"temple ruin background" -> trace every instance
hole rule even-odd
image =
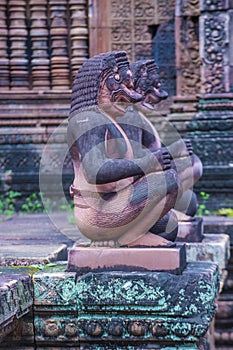
[[[53,131],[62,123],[65,130],[70,104],[72,81],[79,68],[87,58],[104,51],[125,50],[131,61],[153,57],[159,66],[164,88],[169,92],[169,98],[161,104],[159,111],[151,120],[153,124],[161,115],[172,123],[180,134],[191,139],[195,150],[204,164],[204,175],[194,188],[198,195],[200,191],[210,194],[205,204],[207,208],[212,210],[224,207],[232,207],[233,183],[233,40],[233,0],[66,0],[0,0],[0,131],[0,174],[2,178],[10,170],[12,174],[11,189],[25,196],[39,191],[39,170],[41,154]],[[223,330],[233,328],[232,299],[232,266],[232,260],[228,267],[229,279],[228,287],[230,291],[222,294],[220,303],[224,312],[217,318],[215,336],[217,348],[223,349],[222,344],[231,344],[233,332]],[[50,162],[56,167],[61,167],[59,153],[66,142],[65,132],[55,136],[53,140],[56,146]],[[73,176],[71,161],[67,154],[63,168],[64,188],[67,192]]]
[[[26,195],[38,191],[38,171],[42,150],[53,130],[68,117],[72,82],[74,77],[81,64],[89,57],[104,51],[126,50],[131,61],[153,57],[159,66],[164,88],[169,92],[169,99],[160,105],[160,113],[171,121],[181,135],[192,139],[195,151],[204,163],[204,176],[196,186],[196,192],[203,191],[210,194],[210,199],[207,204],[211,209],[231,206],[231,199],[233,188],[232,126],[233,82],[233,40],[230,34],[233,26],[233,0],[169,0],[165,2],[160,0],[0,0],[0,30],[1,34],[0,53],[0,125],[1,129],[0,172],[12,171],[13,177],[12,188]],[[72,178],[72,167],[68,156],[64,166],[64,180],[67,184]],[[65,141],[57,140],[58,146]],[[55,164],[58,159],[54,153]]]

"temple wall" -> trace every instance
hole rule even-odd
[[[54,129],[67,118],[69,110],[72,81],[77,71],[88,56],[88,4],[86,0],[20,0],[16,1],[10,0],[2,0],[0,6],[0,31],[2,36],[0,46],[0,69],[1,73],[0,80],[0,128],[1,132],[0,139],[0,178],[4,176],[5,172],[11,170],[13,178],[12,189],[18,191],[25,195],[39,191],[38,175],[40,160],[43,148]],[[72,173],[72,165],[68,162],[68,173]]]

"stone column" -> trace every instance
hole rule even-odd
[[[7,50],[7,40],[8,34],[7,21],[6,14],[7,8],[7,4],[6,0],[2,0],[0,6],[0,32],[1,36],[0,47],[0,55],[1,59],[0,64],[1,77],[0,84],[0,90],[7,90],[9,87],[9,60]]]
[[[88,55],[88,28],[87,21],[88,23],[87,12],[87,0],[69,0],[70,20],[70,30],[71,52],[71,61],[72,77],[74,78],[78,70],[84,62]]]
[[[30,0],[30,14],[31,24],[30,33],[32,45],[31,52],[32,53],[31,58],[32,80],[32,86],[33,90],[48,90],[50,87],[50,76],[49,65],[48,32],[47,5],[47,0]]]
[[[11,89],[22,90],[29,90],[29,61],[27,53],[27,42],[28,30],[26,20],[27,1],[23,0],[13,1],[15,0],[9,0],[8,4],[9,14],[9,25],[10,47],[10,83]]]
[[[50,27],[51,47],[51,82],[53,90],[66,90],[70,88],[70,74],[68,44],[68,32],[67,7],[67,0],[49,0],[51,28]]]

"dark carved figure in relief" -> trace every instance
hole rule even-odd
[[[166,147],[171,157],[171,167],[178,172],[182,187],[183,194],[177,201],[174,208],[178,210],[176,213],[180,219],[187,219],[187,216],[194,216],[197,210],[197,202],[195,194],[191,189],[195,183],[202,175],[202,165],[200,159],[194,154],[190,140],[185,140],[179,139]],[[167,93],[162,89],[158,72],[158,68],[153,60],[146,60],[133,63],[130,66],[134,76],[134,89],[143,96],[142,100],[136,103],[137,109],[146,116],[153,115],[157,104],[163,99],[167,98]],[[161,149],[162,145],[159,135],[153,126],[151,125],[150,135],[153,135],[150,147]],[[185,214],[181,214],[182,211]]]
[[[74,199],[76,223],[82,233],[92,240],[92,246],[172,246],[170,239],[174,240],[176,233],[176,217],[172,210],[178,198],[182,196],[182,188],[177,171],[172,165],[170,154],[165,147],[159,147],[158,142],[150,128],[149,124],[140,112],[135,113],[135,120],[125,122],[129,105],[140,103],[143,97],[140,93],[135,91],[133,78],[125,52],[112,52],[95,56],[86,61],[78,72],[74,81],[68,129],[68,141],[74,168],[75,175],[71,190]],[[166,93],[158,91],[158,98],[164,98]],[[163,233],[163,227],[169,228]]]

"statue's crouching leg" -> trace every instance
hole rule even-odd
[[[151,227],[149,231],[154,234],[156,234],[170,241],[175,241],[176,238],[178,233],[178,220],[176,215],[174,211],[172,210],[171,210],[160,219]]]
[[[146,234],[152,225],[167,213],[175,204],[179,190],[179,182],[177,173],[171,169],[164,172],[150,174],[142,177],[126,188],[110,195],[103,195],[102,197],[97,193],[90,194],[90,196],[85,198],[81,197],[74,198],[75,206],[75,216],[77,225],[82,233],[87,237],[95,241],[108,241],[113,240],[118,241],[120,245],[126,245],[130,242]]]
[[[141,191],[141,187],[145,186],[145,180],[148,186],[147,191],[147,201],[143,211],[134,221],[133,225],[119,240],[120,244],[134,246],[142,245],[155,246],[169,246],[171,245],[167,238],[170,239],[169,237],[165,237],[166,239],[157,235],[153,234],[150,229],[174,207],[178,194],[182,192],[177,174],[174,170],[171,169],[160,174],[156,173],[150,174],[138,181],[136,189],[139,189],[136,196],[133,197],[131,203],[136,204],[139,199],[138,197]],[[163,222],[163,227],[160,227],[160,233],[166,225],[171,238],[174,240],[177,234],[177,220],[175,214],[171,211]],[[144,196],[146,192],[144,187]]]
[[[186,191],[185,191],[176,203],[174,209],[180,212],[180,217],[177,218],[181,220],[182,220],[182,213],[184,213],[185,214],[183,219],[185,219],[185,215],[189,217],[191,216],[192,218],[196,213],[198,208],[198,204],[196,195],[192,190],[188,190]]]

